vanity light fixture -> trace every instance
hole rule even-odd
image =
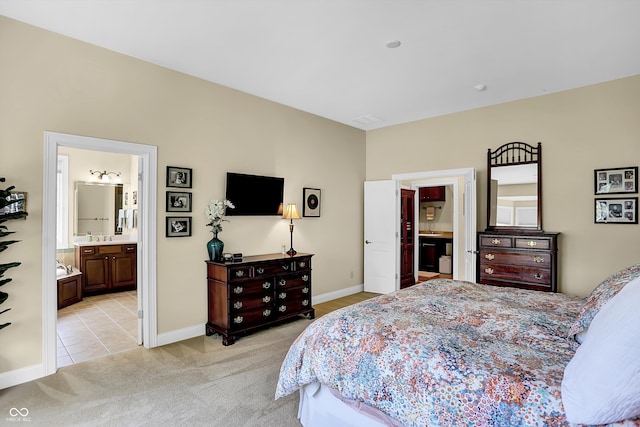
[[[97,176],[100,181],[104,183],[108,183],[111,182],[111,176],[109,175],[114,175],[118,178],[121,174],[121,172],[111,172],[94,170],[90,170],[90,174],[93,175]]]

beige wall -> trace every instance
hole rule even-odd
[[[478,180],[478,230],[484,230],[486,223],[486,151],[511,141],[543,142],[543,226],[546,231],[560,232],[559,279],[560,291],[571,294],[587,295],[600,281],[611,273],[640,261],[640,225],[594,224],[594,169],[614,167],[639,166],[640,160],[640,75],[628,78],[555,94],[410,123],[367,132],[367,180],[389,179],[392,174],[471,167],[476,168]]]
[[[301,207],[303,186],[322,189],[321,217],[296,220],[294,247],[300,252],[313,252],[314,296],[362,284],[362,248],[363,184],[365,173],[365,132],[343,125],[36,28],[0,16],[0,174],[21,191],[28,192],[29,219],[8,223],[22,241],[0,255],[0,262],[21,261],[23,265],[8,272],[14,281],[2,288],[11,295],[2,307],[13,307],[0,320],[14,323],[1,331],[0,373],[41,363],[42,318],[41,275],[43,163],[43,131],[54,131],[158,146],[158,247],[158,333],[166,333],[206,322],[206,242],[211,238],[202,212],[210,198],[224,198],[225,172],[230,171],[285,177],[285,202],[295,202]],[[287,222],[277,217],[232,217],[219,237],[225,242],[225,251],[249,254],[277,252],[290,240]],[[193,237],[165,239],[165,171],[167,165],[193,168]]]

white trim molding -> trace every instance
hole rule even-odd
[[[56,251],[56,215],[51,213],[56,213],[56,183],[58,147],[66,147],[139,156],[140,162],[139,197],[140,203],[138,241],[138,298],[141,298],[144,316],[142,320],[143,342],[146,349],[158,346],[156,297],[157,293],[157,256],[156,251],[157,231],[157,147],[149,145],[44,131],[43,209],[42,222],[42,286],[43,300],[42,313],[42,360],[41,377],[55,373],[57,368],[56,340],[57,300],[55,269]]]

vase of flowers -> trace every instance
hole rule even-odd
[[[207,226],[212,226],[211,230],[213,234],[213,238],[207,243],[207,248],[210,261],[221,262],[224,245],[222,241],[218,239],[218,233],[222,231],[222,222],[225,221],[224,217],[227,208],[232,209],[236,207],[227,199],[221,201],[214,199],[209,202],[205,210],[205,216],[208,221]]]

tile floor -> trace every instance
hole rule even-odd
[[[137,291],[129,291],[86,297],[80,302],[65,308],[58,310],[57,331],[57,347],[58,367],[61,367],[105,356],[137,347]]]

